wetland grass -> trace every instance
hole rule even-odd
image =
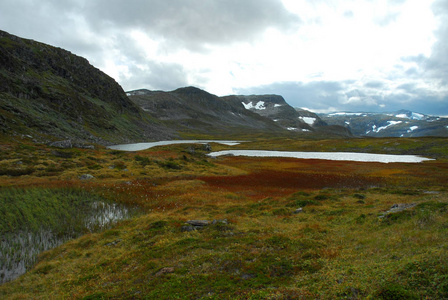
[[[80,189],[68,188],[57,189],[39,188],[23,188],[19,189],[11,188],[0,188],[0,231],[1,235],[0,248],[0,284],[9,281],[21,275],[35,263],[39,253],[56,247],[69,240],[90,232],[98,232],[110,227],[118,221],[128,218],[132,215],[131,209],[119,204],[110,202],[100,197]]]

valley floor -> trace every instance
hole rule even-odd
[[[0,297],[7,299],[256,299],[440,299],[448,298],[448,153],[444,139],[420,139],[280,140],[255,141],[235,146],[211,144],[213,151],[233,149],[254,149],[292,151],[362,151],[376,153],[424,155],[436,159],[419,163],[397,163],[357,162],[285,158],[224,157],[210,158],[204,146],[188,144],[164,146],[137,152],[128,152],[106,149],[59,149],[22,142],[2,143],[0,162],[0,195],[15,189],[75,189],[115,202],[139,207],[142,213],[105,231],[87,234],[41,254],[38,263],[24,275],[15,280],[0,286]],[[6,232],[7,223],[3,221],[1,228]]]

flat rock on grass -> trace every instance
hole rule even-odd
[[[398,204],[393,204],[389,210],[385,212],[380,215],[380,218],[384,218],[386,216],[390,214],[396,213],[413,208],[418,204],[416,203],[400,203]]]

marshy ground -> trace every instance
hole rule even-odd
[[[437,160],[420,163],[370,163],[282,158],[223,157],[215,159],[207,157],[203,145],[172,145],[136,152],[126,152],[103,149],[60,149],[23,142],[6,142],[1,145],[0,178],[0,194],[8,193],[12,189],[31,190],[35,192],[68,190],[97,199],[139,208],[140,214],[103,231],[89,232],[41,254],[38,263],[24,275],[15,280],[0,286],[0,297],[10,299],[45,299],[49,298],[96,299],[120,298],[139,299],[419,299],[439,299],[448,297],[448,150],[444,139],[411,139],[295,140],[261,140],[235,146],[241,149],[316,151],[363,151],[377,153],[425,155]],[[33,207],[19,208],[36,217],[35,222],[26,223],[31,219],[10,217],[2,225],[2,235],[19,228],[36,226],[42,218],[35,211],[39,204],[35,202]],[[208,220],[211,224],[199,230],[184,230],[188,220]],[[389,211],[394,204],[413,204],[401,211]],[[212,144],[213,151],[236,148],[228,146]],[[93,177],[81,181],[87,173]]]

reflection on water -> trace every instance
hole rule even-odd
[[[0,284],[14,279],[23,274],[36,263],[38,254],[45,251],[56,247],[71,239],[78,237],[88,232],[98,232],[111,227],[118,221],[129,218],[135,213],[135,210],[116,203],[109,203],[97,201],[90,204],[84,211],[79,214],[78,224],[63,224],[66,225],[62,232],[58,229],[42,229],[36,232],[32,231],[21,231],[2,235],[0,242]]]

